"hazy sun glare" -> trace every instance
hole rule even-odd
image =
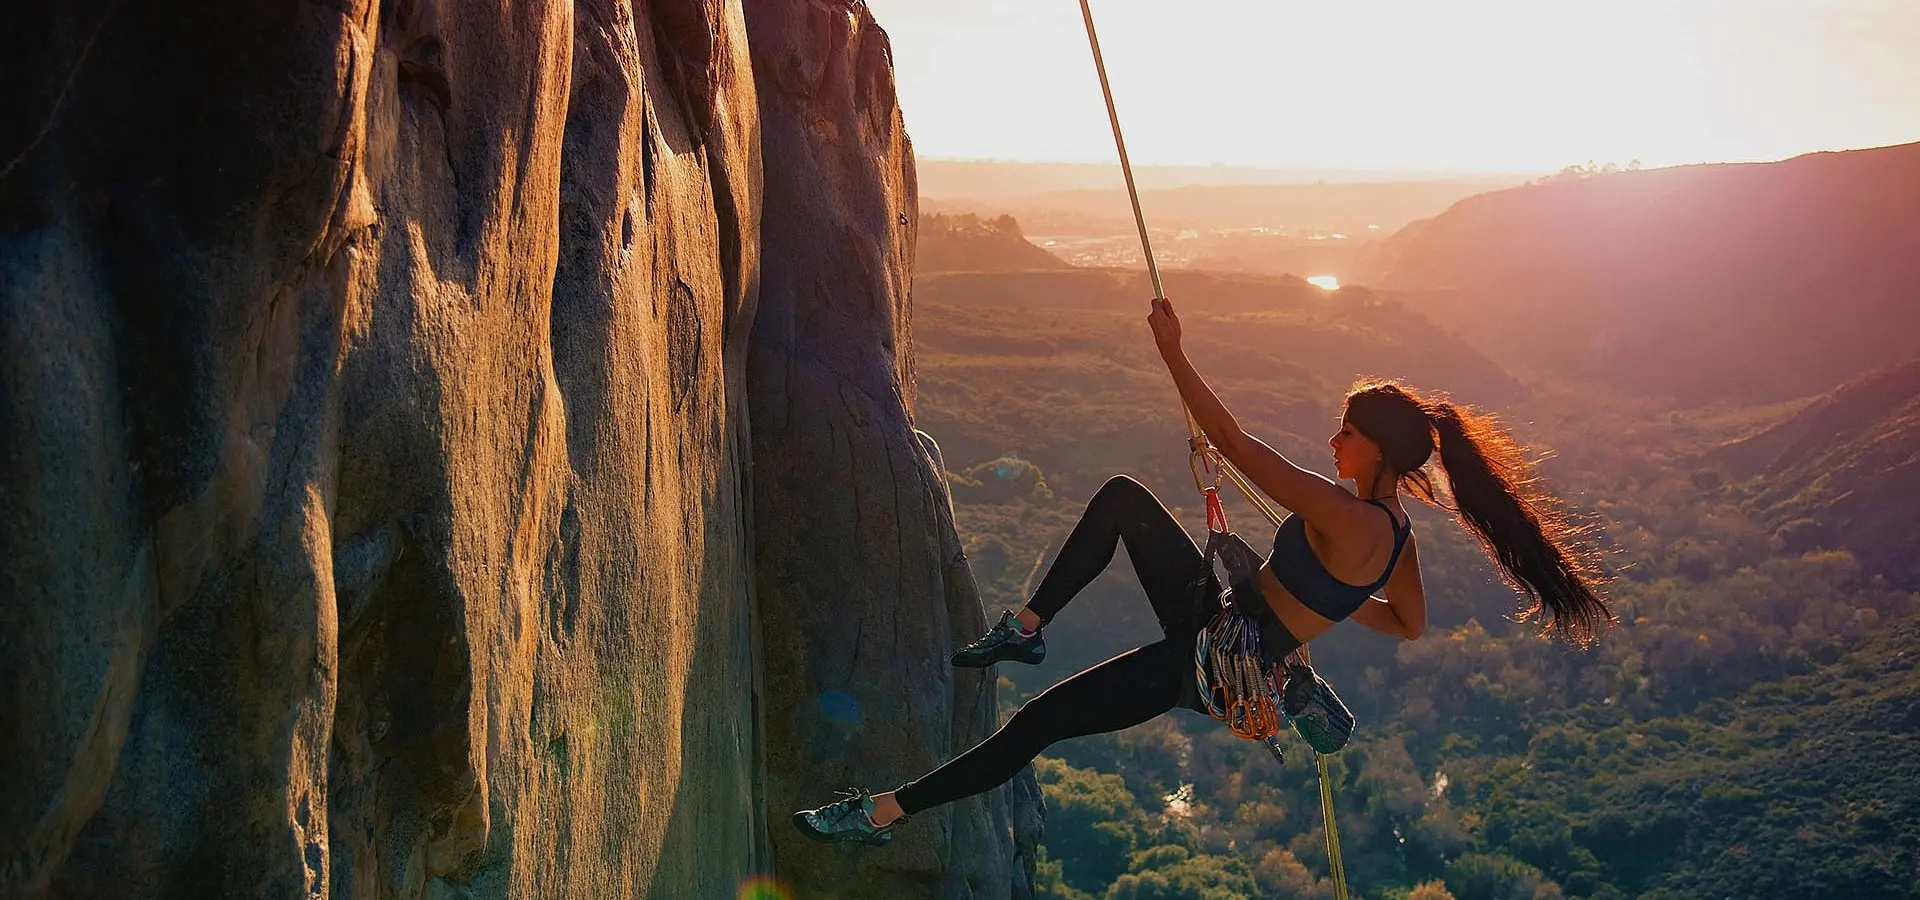
[[[1619,0],[1604,5],[1547,0],[1345,0],[1335,3],[1210,0],[1174,5],[1144,0],[1092,0],[1131,152],[1137,162],[1295,167],[1539,171],[1592,160],[1657,165],[1711,160],[1774,159],[1812,150],[1900,143],[1920,135],[1920,0]],[[1114,158],[1076,0],[869,0],[876,16],[891,35],[907,123],[920,155],[944,157],[1079,160]]]
[[[1317,275],[1305,279],[1308,283],[1325,290],[1331,291],[1340,289],[1340,284],[1338,278],[1332,275]]]

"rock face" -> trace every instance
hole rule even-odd
[[[997,723],[991,673],[948,666],[957,631],[967,639],[986,629],[973,580],[954,530],[944,465],[932,440],[913,429],[909,277],[917,212],[911,150],[895,99],[889,43],[861,2],[747,0],[747,22],[758,82],[766,162],[761,293],[749,364],[757,605],[764,650],[769,810],[772,818],[835,799],[834,790],[855,783],[883,791],[924,773],[987,735]],[[922,813],[882,855],[811,843],[779,820],[771,829],[776,871],[798,895],[855,898],[1003,898],[1032,876],[1015,862],[1006,796],[997,791]]]
[[[745,12],[734,2],[356,0],[319,4],[135,0],[113,4],[14,4],[0,18],[0,337],[0,723],[0,897],[730,897],[773,864],[765,814],[840,771],[794,761],[800,697],[843,682],[895,739],[859,767],[905,778],[992,723],[991,685],[954,682],[943,662],[953,619],[979,624],[934,465],[905,423],[905,229],[888,224],[914,206],[883,41],[862,8],[799,2],[755,9],[768,48],[749,56]],[[893,860],[900,880],[949,895],[1004,895],[1012,865],[1004,808],[980,801],[934,817]],[[754,360],[789,368],[756,403],[770,418],[753,484],[772,506],[750,518],[746,373],[764,246],[774,248],[775,338]],[[763,230],[757,62],[768,71],[779,202]],[[771,671],[756,667],[752,524],[763,556]],[[792,857],[796,879],[844,871]],[[870,642],[851,649],[833,629],[858,623]]]

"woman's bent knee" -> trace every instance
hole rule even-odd
[[[1158,500],[1144,484],[1130,475],[1120,474],[1109,478],[1096,494],[1094,499],[1099,502],[1111,504],[1121,504],[1129,507],[1145,504],[1158,505]]]

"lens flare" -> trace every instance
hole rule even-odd
[[[792,900],[793,894],[771,875],[757,875],[742,881],[736,900]]]
[[[860,722],[862,715],[860,702],[850,694],[840,691],[827,691],[820,696],[819,701],[822,714],[830,720],[841,724],[856,725]]]

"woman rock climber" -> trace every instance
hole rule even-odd
[[[1353,489],[1301,468],[1241,428],[1183,354],[1180,325],[1169,300],[1155,300],[1148,322],[1181,396],[1209,440],[1259,490],[1292,512],[1276,532],[1271,554],[1255,576],[1261,602],[1237,603],[1260,625],[1264,656],[1275,660],[1346,619],[1410,641],[1422,635],[1427,617],[1417,549],[1399,491],[1441,507],[1426,466],[1437,448],[1455,513],[1483,544],[1509,581],[1526,597],[1521,618],[1542,621],[1542,630],[1584,647],[1612,618],[1566,528],[1535,485],[1521,447],[1488,420],[1444,400],[1425,398],[1395,383],[1367,383],[1348,395],[1338,431],[1329,439],[1338,478],[1353,482]],[[1204,712],[1195,682],[1194,638],[1219,608],[1218,587],[1201,552],[1177,521],[1142,483],[1123,475],[1110,479],[1096,494],[1023,609],[1005,611],[990,632],[952,654],[954,666],[982,667],[1003,661],[1038,663],[1046,656],[1042,629],[1110,563],[1117,543],[1123,543],[1165,637],[1080,672],[1034,697],[991,737],[920,778],[880,795],[855,790],[835,803],[793,814],[794,825],[814,840],[886,844],[911,814],[997,787],[1057,740],[1130,728],[1180,706]]]

